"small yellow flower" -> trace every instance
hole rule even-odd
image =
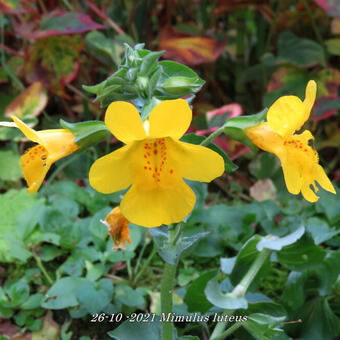
[[[97,160],[90,169],[89,178],[91,186],[101,193],[110,193],[130,187],[120,204],[121,211],[128,220],[136,224],[147,227],[154,227],[164,224],[169,224],[182,221],[192,210],[196,200],[194,192],[183,180],[183,178],[205,182],[209,182],[223,173],[224,169],[224,162],[222,157],[208,148],[178,141],[189,127],[192,117],[192,112],[187,102],[182,99],[164,101],[157,105],[150,114],[149,119],[142,123],[140,116],[136,108],[130,103],[117,101],[110,104],[105,114],[105,123],[109,130],[120,140],[127,145]]]
[[[101,221],[109,228],[109,236],[110,234],[114,243],[114,249],[125,249],[127,241],[131,245],[131,240],[128,227],[130,222],[124,216],[121,212],[119,207],[116,207],[106,216],[105,221]]]
[[[16,117],[11,117],[23,134],[30,140],[39,144],[29,149],[21,158],[21,164],[24,176],[28,186],[28,192],[32,194],[38,191],[51,165],[58,160],[69,155],[80,148],[74,141],[74,136],[68,129],[56,129],[36,131],[27,126],[26,124]]]
[[[332,184],[326,174],[324,170],[319,164],[318,154],[313,148],[309,146],[308,142],[314,138],[309,130],[305,130],[300,134],[294,134],[295,131],[299,130],[309,117],[316,95],[316,82],[311,80],[307,83],[305,98],[303,102],[297,96],[284,96],[275,101],[273,105],[269,108],[267,115],[267,122],[246,129],[246,133],[258,147],[268,152],[275,154],[280,159],[284,175],[286,185],[289,192],[296,195],[301,191],[305,199],[311,202],[315,202],[320,198],[313,193],[319,191],[314,182],[317,181],[322,188],[332,193],[336,193]],[[310,188],[311,184],[315,191]]]

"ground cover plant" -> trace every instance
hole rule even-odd
[[[272,1],[215,0],[187,1],[28,1],[1,0],[0,5],[0,97],[0,339],[65,340],[115,339],[120,340],[261,339],[338,339],[340,335],[340,311],[339,88],[339,6],[332,0]]]

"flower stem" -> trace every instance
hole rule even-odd
[[[252,282],[266,260],[271,253],[271,249],[263,249],[258,256],[246,274],[241,281],[234,289],[234,291],[237,290],[237,287],[242,286],[243,290],[244,288],[244,293],[246,292]]]
[[[205,146],[209,144],[212,140],[222,133],[223,133],[224,129],[224,127],[222,126],[207,137],[200,143],[200,145]]]
[[[257,257],[246,274],[238,285],[233,289],[232,294],[236,296],[244,296],[250,285],[265,262],[271,253],[271,249],[263,249]],[[240,326],[241,326],[241,323],[238,323],[230,327],[227,331],[223,333],[224,330],[227,324],[226,322],[221,322],[216,325],[214,330],[210,337],[210,340],[216,340],[225,338],[226,336],[230,334]],[[227,315],[231,311],[226,310],[223,312],[223,316]],[[232,329],[233,329],[231,333],[226,333]],[[238,327],[235,326],[238,325]]]
[[[165,263],[165,264],[161,286],[161,311],[165,318],[171,313],[173,312],[173,294],[172,290],[175,283],[175,276],[176,272],[177,264],[173,264]],[[175,226],[169,228],[169,237],[168,241],[171,246],[175,246],[181,235],[183,228],[183,222],[176,226],[179,228],[173,227]],[[162,324],[162,340],[173,340],[174,327],[172,322],[167,322],[163,321]]]
[[[140,270],[136,275],[134,278],[133,283],[133,284],[136,283],[144,272],[147,267],[148,267],[151,261],[155,254],[156,254],[157,250],[155,244],[149,256],[143,264]]]
[[[305,8],[306,8],[307,13],[310,18],[313,29],[316,37],[318,41],[323,48],[325,52],[326,56],[327,54],[327,50],[324,43],[323,39],[317,26],[312,12],[306,0],[302,0],[302,4],[303,3]]]
[[[217,322],[217,323],[214,329],[212,335],[211,333],[210,339],[214,339],[218,337],[224,330],[227,324],[227,322]],[[229,314],[232,315],[234,313],[233,311],[225,310],[224,311],[222,314],[223,318],[224,317]]]
[[[218,336],[212,339],[215,340],[220,340],[224,339],[229,335],[231,334],[240,327],[243,325],[241,324],[243,323],[239,322],[233,325],[228,329],[224,332]]]
[[[173,308],[173,298],[172,291],[175,279],[176,265],[171,264],[167,263],[165,265],[161,287],[161,312],[165,314],[165,317],[172,312]],[[162,340],[173,340],[173,323],[164,321],[162,324]]]
[[[52,285],[53,285],[53,281],[47,272],[39,256],[34,253],[34,251],[32,251],[33,256],[40,270],[41,270],[49,284]]]

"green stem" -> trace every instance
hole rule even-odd
[[[227,322],[217,322],[217,323],[213,332],[210,337],[210,339],[214,339],[218,337],[224,330],[227,324]],[[234,312],[233,311],[225,310],[222,314],[223,317],[230,314],[231,316]]]
[[[209,144],[212,140],[222,133],[223,133],[224,129],[224,127],[222,126],[211,134],[200,143],[200,145],[205,146]]]
[[[241,281],[233,290],[231,294],[235,296],[244,296],[250,285],[265,262],[271,253],[271,249],[263,249],[257,257],[246,274]],[[219,322],[216,326],[211,336],[210,335],[210,340],[216,340],[224,338],[227,335],[220,336],[226,327],[227,323],[223,322]],[[225,310],[223,313],[224,316],[228,314],[229,310]],[[236,326],[234,325],[228,329],[224,334]],[[236,325],[241,325],[241,323],[237,323]],[[233,329],[232,332],[238,328]],[[230,332],[226,335],[231,334]]]
[[[238,322],[233,325],[227,330],[218,336],[212,339],[215,340],[220,340],[224,339],[231,334],[240,327],[242,326],[242,322]]]
[[[234,288],[233,293],[234,291],[236,292],[237,291],[239,286],[244,290],[244,294],[248,289],[250,285],[268,257],[271,253],[271,249],[263,249],[258,256],[246,274],[238,285]]]
[[[133,279],[132,275],[131,260],[126,260],[127,266],[127,268],[129,280],[132,280]]]
[[[149,265],[151,261],[155,254],[156,254],[157,250],[155,244],[149,256],[143,264],[143,265],[140,270],[136,275],[133,281],[133,284],[137,282],[146,269]]]
[[[174,245],[176,244],[181,235],[183,227],[183,223],[181,223],[183,222],[179,223],[177,230],[176,229],[175,227],[173,237],[172,244]],[[171,237],[171,232],[170,235]]]
[[[33,250],[32,252],[33,256],[38,266],[44,275],[46,279],[49,283],[51,285],[53,285],[53,281],[47,272],[39,256],[37,256],[34,252]]]
[[[140,264],[142,258],[146,249],[147,245],[147,244],[145,241],[140,252],[139,253],[135,267],[134,272],[134,278],[138,272],[138,271]]]
[[[327,49],[326,51],[325,45],[323,39],[315,22],[312,11],[311,11],[309,6],[306,0],[302,0],[303,3],[310,18],[315,35],[317,39],[320,44],[324,49],[324,50],[327,55]]]
[[[167,263],[165,265],[161,287],[161,309],[162,315],[165,315],[165,317],[173,311],[173,296],[172,291],[175,279],[176,265],[172,265]],[[164,321],[162,324],[162,340],[173,340],[173,323]]]

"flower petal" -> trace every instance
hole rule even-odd
[[[40,145],[36,145],[38,146],[33,147],[26,152],[21,158],[21,163],[23,174],[28,186],[28,193],[32,194],[38,191],[52,163],[48,157],[48,153],[46,149]]]
[[[311,188],[310,189],[310,185],[305,183],[306,184],[303,184],[301,188],[301,192],[304,198],[308,201],[312,203],[318,201],[319,197],[315,195],[315,194]]]
[[[283,145],[283,138],[272,129],[268,123],[262,123],[255,126],[245,129],[245,131],[248,136],[256,146],[263,150],[275,154],[280,158],[282,154],[286,154]]]
[[[173,152],[177,155],[179,163],[181,167],[181,173],[184,178],[191,180],[205,182],[209,182],[218,177],[222,175],[224,171],[224,161],[222,157],[217,153],[209,148],[198,145],[190,144],[182,142],[176,142]]]
[[[105,118],[105,124],[115,137],[126,144],[133,141],[137,140],[141,140],[145,138],[146,134],[139,114],[135,106],[127,102],[117,101],[110,104],[106,111]]]
[[[69,155],[74,152],[80,148],[75,142],[73,133],[66,129],[52,129],[48,130],[44,130],[36,132],[39,139],[39,143],[46,148],[49,154],[49,159],[54,162],[60,159]]]
[[[100,158],[94,162],[90,169],[89,176],[89,180],[90,184],[94,189],[98,191],[106,194],[121,190],[126,188],[132,184],[132,181],[130,167],[130,161],[131,155],[130,151],[133,147],[133,144],[130,144],[119,149],[105,156]]]
[[[152,111],[149,117],[150,129],[150,138],[172,137],[173,139],[177,139],[181,138],[188,129],[190,125],[192,118],[192,112],[186,100],[182,99],[178,99],[176,100],[166,100],[157,105]]]
[[[138,225],[146,227],[156,227],[163,224],[167,225],[173,223],[181,222],[192,210],[195,204],[196,198],[194,193],[190,187],[181,179],[171,187],[164,188],[160,187],[156,187],[152,190],[145,190],[141,185],[133,185],[126,194],[121,202],[121,211],[128,220]]]
[[[306,87],[305,96],[303,103],[305,106],[305,116],[307,117],[306,120],[307,120],[309,116],[315,101],[316,96],[317,88],[316,82],[314,80],[310,80],[307,85]]]
[[[303,103],[298,97],[294,96],[283,96],[276,100],[273,105],[269,109],[267,115],[267,119],[268,123],[273,130],[280,135],[284,137],[290,135],[294,134],[294,131],[299,130],[308,118],[310,116],[306,114],[305,106]]]
[[[287,161],[281,158],[282,170],[283,168],[284,177],[287,188],[288,191],[293,194],[298,194],[301,190],[302,182],[302,178],[300,173],[299,168],[295,162],[292,162],[288,159]]]
[[[314,169],[315,173],[315,180],[320,184],[322,188],[334,194],[336,194],[336,192],[332,184],[324,170],[321,166],[322,165],[317,164]]]
[[[16,124],[17,126],[26,137],[28,139],[34,142],[39,143],[40,143],[40,140],[37,132],[31,128],[18,118],[14,116],[11,116],[11,117]]]

